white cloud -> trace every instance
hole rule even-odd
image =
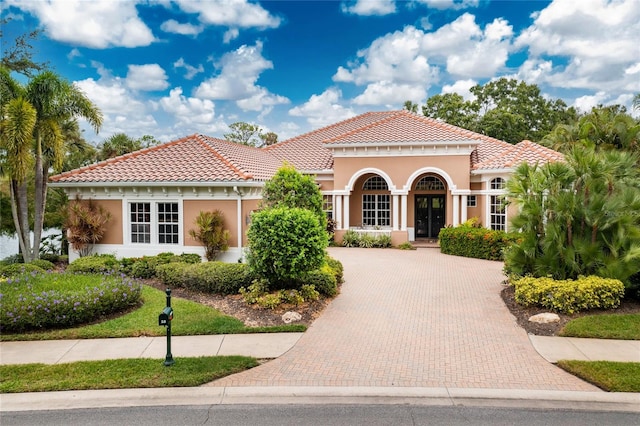
[[[261,72],[273,68],[273,63],[262,56],[262,43],[258,41],[254,46],[243,45],[236,50],[225,54],[217,65],[220,70],[218,75],[202,82],[195,90],[196,97],[218,100],[233,100],[243,110],[259,111],[263,108],[279,104],[289,103],[288,99],[282,96],[272,94],[266,89],[256,84]]]
[[[638,46],[638,34],[640,34],[640,10],[637,0],[587,0],[579,2],[561,1],[556,0],[533,16],[535,22],[519,36],[515,43],[518,48],[528,48],[531,60],[542,59],[552,62],[552,72],[546,76],[546,80],[555,87],[589,89],[596,91],[603,90],[610,92],[640,92],[640,80],[636,74],[626,72],[640,62],[640,50]]]
[[[151,31],[139,17],[136,7],[137,1],[123,1],[101,0],[84,1],[80,0],[48,0],[44,1],[32,0],[21,1],[17,0],[6,0],[6,6],[13,6],[30,13],[38,18],[45,29],[46,34],[53,40],[99,49],[115,46],[128,47],[147,46],[156,40]]]
[[[203,25],[195,25],[187,23],[183,24],[171,18],[170,20],[163,22],[160,27],[162,31],[169,33],[173,33],[182,35],[195,36],[199,34],[203,31]]]
[[[396,7],[395,0],[357,0],[355,3],[351,2],[341,4],[341,10],[345,13],[363,16],[374,16],[372,15],[382,16],[396,12]]]
[[[353,117],[357,114],[352,109],[344,107],[340,104],[342,93],[339,89],[334,88],[330,88],[319,95],[312,95],[306,103],[295,107],[289,110],[289,114],[293,116],[305,117],[310,124],[315,128],[324,126]]]
[[[196,74],[204,72],[204,68],[202,64],[199,64],[197,68],[185,62],[182,57],[172,64],[175,69],[180,68],[184,68],[186,71],[184,78],[191,81]]]
[[[474,99],[476,97],[470,92],[470,88],[479,83],[475,80],[469,79],[464,80],[459,80],[450,85],[444,84],[440,93],[444,94],[451,93],[456,93],[462,96],[465,100],[469,101]]]
[[[76,57],[81,57],[82,55],[78,49],[77,48],[73,48],[67,55],[67,57],[70,61],[74,59]]]
[[[212,123],[215,117],[215,110],[214,103],[209,100],[204,100],[192,97],[185,97],[180,86],[171,90],[169,96],[161,98],[159,102],[160,107],[166,112],[172,115],[178,122],[189,125],[194,124],[208,124]]]
[[[169,87],[168,78],[163,68],[156,64],[147,64],[143,65],[129,65],[126,79],[126,83],[129,88],[135,90],[150,91],[163,90]]]
[[[276,28],[281,24],[281,19],[272,15],[258,4],[254,3],[249,3],[244,0],[176,0],[175,2],[183,12],[190,13],[197,13],[200,21],[205,24],[244,28]]]
[[[227,44],[238,37],[239,35],[239,30],[236,28],[231,28],[224,33],[223,39],[223,43]]]
[[[425,87],[417,85],[405,84],[398,84],[387,81],[382,81],[369,84],[362,94],[352,100],[357,105],[386,105],[391,106],[400,104],[407,100],[419,103],[424,101],[427,93]]]
[[[457,10],[469,8],[478,6],[480,0],[414,0],[418,3],[424,4],[429,8],[440,10],[444,10],[449,9]]]
[[[607,94],[603,91],[599,91],[594,95],[587,95],[579,97],[575,100],[574,105],[577,109],[583,112],[587,112],[591,110],[591,108],[596,106],[599,104],[604,104],[608,98]]]

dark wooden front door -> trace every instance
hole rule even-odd
[[[415,195],[415,226],[417,238],[437,238],[440,230],[445,224],[445,195]]]

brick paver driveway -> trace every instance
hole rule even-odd
[[[501,299],[502,263],[444,255],[437,249],[420,249],[413,251],[342,248],[330,248],[330,254],[344,263],[346,281],[339,296],[333,301],[291,350],[279,358],[251,370],[215,381],[209,386],[396,386],[599,391],[593,387],[543,360],[532,347],[524,330],[519,327]]]

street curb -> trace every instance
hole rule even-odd
[[[503,389],[397,387],[203,387],[70,391],[4,394],[0,395],[0,412],[19,411],[60,410],[117,407],[207,405],[254,404],[305,404],[388,404],[399,404],[445,406],[515,407],[543,409],[547,408],[595,411],[640,412],[640,393],[617,393]]]

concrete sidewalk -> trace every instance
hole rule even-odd
[[[58,340],[40,341],[0,342],[0,365],[33,363],[58,364],[79,361],[131,358],[153,358],[164,359],[166,352],[166,337],[138,337],[131,338]],[[266,333],[258,334],[188,336],[172,336],[172,354],[174,358],[223,355],[241,355],[264,359],[277,358],[291,349],[304,333]],[[529,335],[529,340],[538,353],[548,362],[555,363],[560,359],[594,361],[598,360],[626,362],[640,362],[640,341],[591,339],[542,336]]]
[[[0,365],[33,363],[58,364],[79,361],[132,358],[151,358],[164,359],[166,354],[166,337],[137,337],[135,338],[89,339],[38,341],[0,342]],[[171,349],[173,358],[224,355],[241,355],[264,359],[277,358],[289,350],[299,340],[303,333],[266,333],[256,334],[189,336],[172,336]]]

